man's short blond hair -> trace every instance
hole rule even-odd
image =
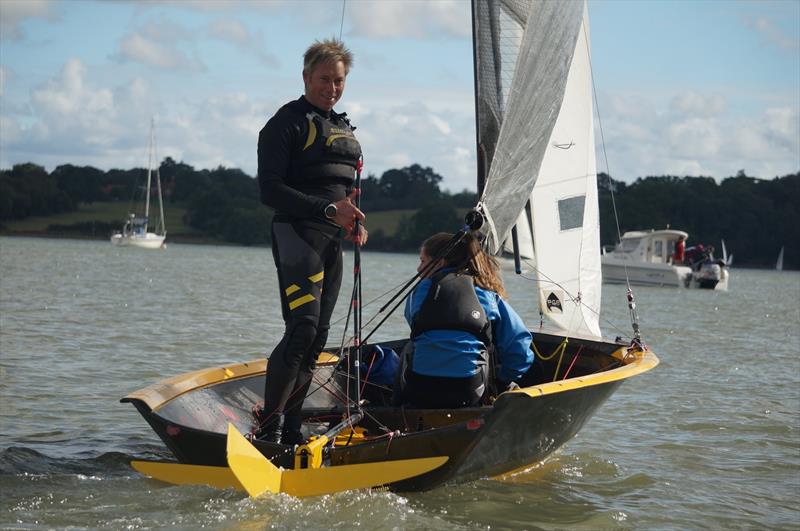
[[[348,74],[353,62],[353,55],[343,42],[337,39],[333,38],[314,42],[307,50],[304,55],[304,64],[303,73],[310,73],[316,65],[323,63],[335,63],[339,61],[343,63],[346,75]]]

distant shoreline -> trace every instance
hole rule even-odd
[[[37,231],[16,231],[12,232],[0,231],[0,237],[7,237],[48,239],[65,240],[88,241],[105,241],[110,243],[110,236],[106,237],[94,237],[82,235],[63,234],[45,233]],[[234,247],[271,249],[271,244],[258,244],[246,245],[230,242],[199,237],[198,238],[182,236],[173,237],[168,233],[165,243],[168,245],[172,243],[195,245],[209,245],[230,247]],[[369,248],[368,244],[363,251],[400,254],[406,254],[415,255],[416,251],[391,250],[376,248]],[[351,249],[345,246],[344,251],[347,252]]]
[[[65,234],[34,231],[0,231],[0,236],[5,237],[23,237],[64,240],[62,239],[89,241],[110,241],[110,235],[101,237],[75,234]],[[168,233],[168,237],[165,243],[176,243],[206,245],[234,246],[241,247],[247,247],[247,246],[235,243],[201,237],[188,237],[184,235],[173,236]],[[270,248],[269,244],[264,245],[254,244],[249,247],[259,247]]]
[[[35,231],[26,232],[22,231],[6,232],[0,232],[0,237],[26,237],[44,239],[91,241],[109,241],[110,237],[94,237],[75,235],[46,233]],[[210,245],[230,247],[245,247],[270,249],[272,244],[260,244],[246,245],[205,238],[195,238],[182,236],[170,237],[168,233],[167,245],[174,243],[194,245]],[[376,249],[371,249],[367,246],[364,250],[370,252],[390,253],[401,254],[417,254],[411,251]],[[736,266],[732,269],[774,270],[774,267],[753,265]],[[791,272],[796,270],[785,268],[783,271]]]

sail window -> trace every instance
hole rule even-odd
[[[585,195],[558,200],[558,209],[560,226],[560,230],[563,231],[579,228],[583,226]]]

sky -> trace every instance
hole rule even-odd
[[[365,173],[379,176],[386,170],[417,163],[441,174],[443,187],[453,192],[475,189],[475,138],[470,3],[466,0],[174,0],[170,1],[80,0],[0,0],[0,168],[33,161],[51,171],[60,164],[87,165],[102,169],[146,167],[150,118],[156,122],[158,158],[169,156],[199,169],[234,166],[255,177],[257,132],[281,105],[302,95],[302,54],[315,39],[341,36],[356,58],[343,97],[335,109],[351,117],[365,154]],[[647,175],[710,176],[719,180],[744,170],[747,175],[768,179],[800,171],[800,1],[589,0],[589,10],[594,81],[598,105],[596,123],[598,169],[628,183]]]

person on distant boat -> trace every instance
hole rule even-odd
[[[701,263],[705,252],[705,246],[702,244],[698,244],[698,245],[687,248],[685,252],[685,257],[686,263],[690,265],[693,270],[697,269],[697,265]]]
[[[353,240],[358,246],[367,243],[367,231],[361,224],[359,234],[353,234],[356,220],[364,221],[365,215],[355,205],[354,177],[362,152],[346,114],[332,110],[344,92],[346,79],[353,62],[352,54],[340,40],[315,41],[305,52],[303,69],[304,95],[280,108],[260,131],[258,145],[258,178],[261,202],[275,210],[272,226],[272,252],[278,275],[282,312],[285,325],[284,335],[269,358],[263,407],[255,410],[257,426],[252,435],[261,440],[297,445],[303,441],[300,412],[311,381],[317,358],[326,343],[331,315],[338,297],[342,276],[342,239]]]
[[[396,384],[395,403],[425,408],[446,408],[475,406],[480,404],[490,383],[492,356],[499,365],[495,382],[497,390],[502,391],[519,386],[515,383],[531,368],[534,358],[531,348],[532,336],[519,316],[504,299],[506,295],[497,261],[482,251],[477,240],[468,234],[455,248],[433,266],[407,300],[404,314],[411,327],[411,338],[403,354]],[[454,235],[439,232],[422,243],[418,272],[422,271],[446,249]]]
[[[685,259],[685,246],[686,236],[680,235],[678,240],[675,246],[675,249],[673,254],[672,261],[674,265],[682,265]]]

